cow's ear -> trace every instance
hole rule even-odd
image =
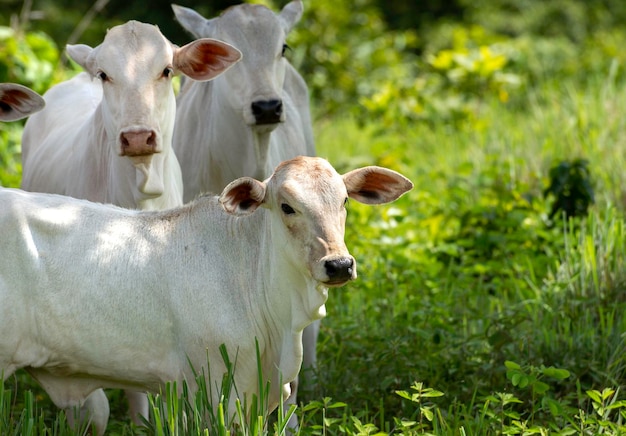
[[[44,99],[36,92],[20,84],[8,83],[0,83],[0,120],[5,121],[13,121],[18,120],[42,109],[45,104]]]
[[[294,0],[289,3],[283,8],[279,14],[279,18],[281,22],[283,29],[287,35],[293,28],[297,22],[301,19],[303,12],[303,4],[301,0]]]
[[[69,57],[74,61],[79,64],[82,68],[93,76],[98,72],[95,69],[95,58],[94,54],[96,49],[84,44],[77,44],[73,45],[69,44],[66,47],[66,51]]]
[[[348,192],[349,197],[365,204],[384,204],[395,200],[408,191],[413,188],[413,183],[408,179],[402,175],[389,169],[375,166],[368,166],[348,172],[342,176]]]
[[[241,52],[233,46],[222,41],[208,38],[203,38],[192,42],[180,48],[175,48],[174,59],[174,66],[176,70],[181,72],[194,80],[205,81],[215,78],[225,71],[241,59]]]
[[[219,201],[225,211],[230,214],[240,216],[250,214],[256,210],[264,201],[266,190],[266,184],[249,177],[243,177],[233,181],[226,186],[219,197]]]
[[[209,30],[211,20],[208,20],[193,9],[181,6],[173,3],[171,6],[177,20],[184,29],[196,38],[208,37],[210,35]]]

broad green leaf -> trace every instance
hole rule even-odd
[[[516,370],[521,370],[521,366],[518,364],[512,361],[505,361],[505,364],[506,368]]]
[[[553,367],[543,368],[542,373],[547,376],[558,380],[563,380],[569,377],[571,373],[567,370]]]

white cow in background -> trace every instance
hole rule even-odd
[[[22,187],[27,190],[63,194],[99,202],[110,203],[129,208],[162,209],[182,204],[183,187],[179,164],[171,146],[175,118],[176,104],[171,81],[174,74],[180,72],[197,80],[209,80],[220,74],[240,58],[240,51],[220,41],[200,39],[180,48],[170,43],[154,25],[130,21],[108,31],[103,42],[95,48],[84,45],[68,45],[67,50],[69,55],[87,71],[50,89],[44,96],[46,109],[29,118],[25,126],[22,145],[23,173]]]
[[[303,79],[284,56],[287,36],[302,15],[304,6],[300,0],[289,2],[278,14],[261,5],[243,4],[231,7],[216,18],[206,19],[194,10],[176,5],[172,5],[176,18],[186,30],[196,37],[210,37],[220,39],[237,47],[242,51],[243,59],[226,74],[209,83],[186,81],[178,98],[178,106],[173,145],[182,167],[186,202],[205,192],[220,192],[230,181],[243,176],[251,176],[262,180],[270,175],[276,165],[282,161],[301,155],[314,156],[315,152],[307,86]],[[319,325],[317,321],[304,332],[304,354],[303,369],[313,369],[316,364],[316,347]],[[294,395],[286,402],[286,407],[296,402],[297,380],[292,385]],[[296,427],[295,414],[290,426]]]
[[[266,182],[244,177],[230,183],[219,196],[204,196],[182,207],[165,211],[142,212],[55,195],[0,188],[0,228],[4,229],[0,244],[0,370],[5,378],[24,367],[44,388],[57,406],[64,408],[79,407],[96,388],[127,388],[159,392],[169,380],[188,381],[192,394],[197,387],[190,366],[209,375],[211,380],[221,380],[225,369],[218,347],[223,343],[232,357],[236,352],[235,389],[241,398],[259,394],[255,337],[258,341],[262,373],[271,383],[268,401],[271,412],[288,393],[290,380],[297,376],[302,357],[302,331],[309,323],[324,316],[329,287],[341,286],[356,278],[356,263],[344,243],[347,197],[370,205],[391,202],[413,187],[410,181],[396,172],[381,167],[363,167],[340,176],[328,162],[320,158],[301,157],[282,163]],[[107,420],[95,420],[97,434],[104,434]],[[234,395],[227,411],[232,417],[236,410]],[[212,388],[214,406],[219,402],[218,393]]]
[[[205,192],[218,193],[235,178],[249,176],[263,179],[271,174],[276,165],[286,159],[301,155],[315,155],[307,88],[305,82],[283,55],[286,48],[286,36],[301,17],[303,9],[302,2],[298,0],[287,4],[278,15],[263,5],[243,4],[229,8],[217,18],[206,19],[192,9],[172,5],[177,19],[183,27],[196,37],[217,38],[237,47],[243,52],[243,59],[228,72],[211,82],[185,81],[179,96],[173,145],[182,167],[186,202]]]
[[[22,148],[23,173],[22,188],[26,190],[62,194],[98,202],[145,210],[157,210],[183,205],[183,187],[180,167],[172,148],[172,137],[175,118],[176,102],[171,80],[175,74],[181,73],[196,80],[209,80],[219,75],[240,59],[241,53],[232,46],[217,40],[199,39],[179,48],[167,40],[156,26],[135,21],[130,21],[108,31],[102,43],[94,48],[84,45],[67,45],[67,53],[86,70],[68,81],[55,85],[45,94],[46,108],[28,120],[24,128]],[[86,404],[81,414],[81,420],[88,413],[106,421],[109,414],[108,401],[103,391],[97,391]],[[145,394],[127,392],[132,418],[138,424],[142,423],[138,415],[148,416],[148,403]]]
[[[13,83],[0,83],[0,121],[15,121],[26,117],[42,109],[45,105],[43,98],[36,92],[22,85]]]

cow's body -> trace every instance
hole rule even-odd
[[[80,406],[93,390],[107,387],[159,391],[167,381],[186,379],[194,390],[190,362],[196,370],[206,369],[208,352],[211,380],[220,380],[225,369],[217,347],[224,343],[231,355],[237,354],[235,382],[239,395],[259,394],[255,343],[258,339],[263,373],[271,382],[270,409],[277,407],[282,385],[297,376],[302,358],[302,330],[314,320],[324,317],[328,288],[341,285],[356,277],[356,266],[343,241],[346,212],[344,206],[348,196],[364,203],[375,204],[391,201],[410,189],[412,183],[397,173],[376,167],[367,167],[339,176],[327,162],[318,158],[300,158],[282,164],[265,183],[245,177],[232,182],[219,197],[203,197],[183,207],[160,212],[141,212],[59,196],[6,189],[0,190],[1,259],[0,266],[0,370],[7,379],[16,369],[25,368],[39,381],[60,408]],[[103,433],[106,421],[95,422],[99,433]],[[234,401],[228,413],[234,413]]]
[[[0,83],[0,121],[15,121],[26,117],[42,109],[45,105],[43,98],[36,92],[22,85],[13,83]]]
[[[131,21],[109,30],[102,44],[93,49],[84,45],[68,46],[68,53],[87,71],[52,88],[45,94],[46,108],[29,119],[24,129],[22,149],[23,169],[22,189],[33,191],[55,193],[131,208],[150,210],[169,208],[182,204],[183,187],[180,167],[171,146],[176,107],[171,78],[175,72],[182,72],[199,80],[210,80],[240,58],[237,50],[219,41],[197,40],[181,48],[173,46],[160,32],[156,26]]]
[[[261,5],[243,4],[229,8],[219,17],[208,20],[193,10],[174,5],[177,20],[194,36],[216,38],[234,45],[243,51],[243,59],[226,74],[209,83],[186,81],[178,98],[178,107],[174,137],[174,148],[181,164],[185,189],[185,201],[189,201],[201,193],[218,193],[231,181],[239,177],[248,176],[262,179],[270,175],[277,164],[284,160],[301,155],[315,156],[307,87],[301,76],[283,56],[286,36],[302,15],[302,2],[296,1],[290,3],[278,14]]]

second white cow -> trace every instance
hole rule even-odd
[[[175,97],[171,81],[175,73],[182,73],[196,80],[208,80],[214,78],[240,59],[240,52],[228,44],[216,40],[200,39],[180,48],[170,43],[154,25],[130,21],[108,31],[103,42],[95,48],[84,45],[68,45],[67,50],[69,55],[84,68],[85,72],[55,86],[45,93],[46,108],[29,118],[25,126],[22,145],[23,173],[22,189],[62,194],[130,208],[161,209],[182,205],[183,187],[180,167],[171,146],[176,110]]]
[[[394,171],[378,167],[364,167],[341,175],[324,159],[302,157],[282,163],[265,182],[243,177],[230,183],[219,196],[204,196],[182,207],[160,212],[141,212],[60,196],[0,188],[0,227],[5,230],[0,242],[0,370],[5,379],[22,367],[39,381],[57,406],[63,408],[80,407],[93,390],[106,387],[160,391],[168,380],[187,381],[195,391],[191,365],[198,371],[204,370],[211,380],[221,380],[225,369],[219,350],[221,343],[238,359],[233,381],[241,398],[259,394],[255,339],[259,345],[261,373],[270,381],[269,406],[273,410],[288,393],[288,382],[297,375],[302,359],[302,331],[311,322],[324,316],[329,287],[341,286],[356,278],[356,263],[344,243],[347,198],[368,204],[391,202],[413,187],[410,181]],[[106,420],[95,420],[97,434],[105,432]],[[218,392],[211,388],[213,405],[219,403]],[[236,413],[234,395],[227,413]]]
[[[211,82],[186,81],[178,98],[178,108],[173,143],[182,167],[186,202],[207,191],[217,193],[236,177],[249,176],[261,179],[267,178],[281,161],[301,155],[315,156],[309,107],[308,90],[303,79],[284,56],[287,35],[300,18],[303,11],[302,1],[296,0],[288,4],[277,14],[264,6],[256,4],[242,4],[229,8],[217,18],[206,19],[192,9],[172,5],[176,17],[183,27],[196,37],[217,38],[238,47],[243,53],[243,59],[225,74]]]

